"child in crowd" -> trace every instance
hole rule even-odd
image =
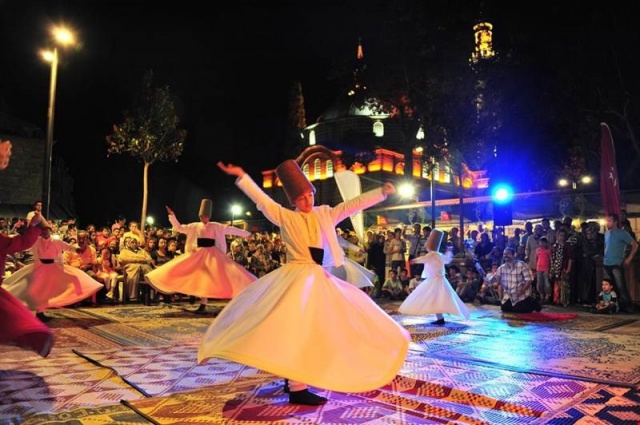
[[[540,301],[545,304],[550,302],[553,294],[552,292],[550,279],[551,257],[551,250],[548,239],[545,236],[540,239],[540,245],[536,250],[537,290],[540,296]]]
[[[612,314],[618,311],[618,305],[617,296],[613,288],[613,283],[611,279],[605,278],[602,282],[602,290],[598,296],[598,301],[594,308],[591,309],[592,313],[603,314]]]

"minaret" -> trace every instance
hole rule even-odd
[[[487,105],[487,90],[488,78],[492,70],[491,64],[496,63],[498,58],[497,53],[493,48],[493,25],[485,20],[481,19],[473,26],[475,45],[474,49],[469,60],[470,64],[476,75],[475,94],[476,123],[479,125],[487,124],[486,120],[490,118],[491,114],[495,114],[497,111],[493,110],[496,105]],[[498,156],[498,148],[496,144],[492,146],[494,158]]]
[[[366,69],[366,64],[364,60],[364,56],[361,38],[359,38],[356,54],[356,64],[354,68],[353,75],[353,86],[351,90],[349,90],[348,95],[353,96],[360,92],[364,91],[367,89],[366,85],[364,81],[364,72]]]

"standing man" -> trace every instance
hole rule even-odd
[[[412,260],[419,257],[419,252],[420,245],[425,242],[422,240],[422,236],[421,227],[419,223],[413,224],[413,229],[411,234],[405,237],[409,242],[409,258],[411,273],[411,277],[418,273],[417,269],[417,265],[412,264],[411,261]]]
[[[633,312],[633,307],[630,294],[626,285],[623,266],[629,266],[635,256],[638,249],[638,244],[628,231],[621,229],[619,225],[619,216],[616,214],[608,214],[606,218],[607,231],[604,236],[605,240],[604,255],[604,271],[606,277],[613,280],[615,285],[615,289],[619,297],[620,311],[629,313]],[[625,257],[625,249],[630,246],[629,254]]]
[[[39,200],[34,203],[34,210],[29,212],[26,217],[27,222],[28,222],[37,214],[42,214],[42,201]]]
[[[512,248],[508,247],[503,251],[503,256],[504,264],[498,268],[493,278],[498,281],[503,289],[503,296],[501,308],[502,312],[529,313],[534,311],[541,312],[541,306],[535,299],[531,297],[531,285],[533,280],[533,276],[530,268],[522,261],[515,260],[515,253]]]

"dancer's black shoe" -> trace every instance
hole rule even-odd
[[[204,304],[200,304],[198,308],[199,309],[194,310],[194,313],[199,314],[205,314],[206,312],[206,305]]]
[[[289,392],[290,394],[289,380],[287,379],[284,380],[284,385],[283,392],[288,394]]]
[[[442,326],[445,325],[445,321],[444,318],[442,318],[435,321],[432,321],[431,324],[434,325]]]
[[[289,403],[292,404],[303,405],[316,406],[325,404],[327,402],[327,398],[319,396],[311,392],[307,389],[303,389],[305,390],[290,392],[289,395]]]

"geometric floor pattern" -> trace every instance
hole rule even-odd
[[[598,316],[579,311],[574,319],[555,322],[530,322],[502,316],[495,306],[470,306],[471,320],[448,318],[445,327],[429,326],[432,317],[416,317],[397,315],[397,303],[380,305],[410,331],[414,343],[397,378],[386,386],[368,393],[348,394],[325,392],[331,400],[320,409],[288,405],[281,380],[262,371],[216,358],[197,366],[195,358],[200,337],[214,318],[212,314],[202,317],[186,311],[195,307],[156,307],[137,304],[91,308],[68,308],[48,311],[56,343],[47,359],[14,347],[0,346],[0,423],[63,424],[190,423],[258,424],[263,423],[410,424],[417,423],[636,424],[640,421],[640,396],[636,387],[640,380],[640,318],[636,315]],[[207,307],[213,312],[222,307],[221,303]],[[546,307],[549,312],[567,312]]]

